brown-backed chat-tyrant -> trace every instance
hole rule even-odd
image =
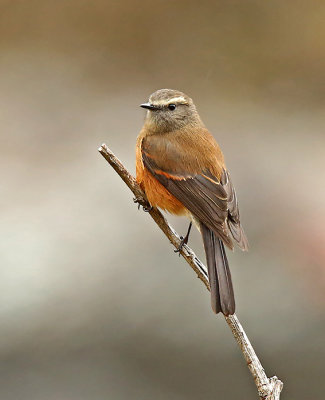
[[[186,215],[193,221],[202,234],[208,267],[208,272],[211,291],[211,300],[212,308],[215,313],[221,312],[225,315],[235,314],[235,302],[232,282],[224,245],[232,249],[235,242],[242,250],[247,250],[248,244],[245,234],[241,226],[237,199],[236,194],[226,167],[221,149],[202,121],[191,98],[179,91],[168,89],[161,89],[151,95],[148,102],[140,105],[147,110],[144,125],[137,139],[136,152],[136,174],[138,183],[145,192],[151,205],[177,215]],[[187,234],[183,242],[187,243]]]

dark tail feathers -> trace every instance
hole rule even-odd
[[[203,239],[207,262],[211,294],[211,302],[212,308],[215,313],[219,313],[220,311],[227,316],[235,313],[235,302],[231,276],[223,242],[216,236],[214,232],[201,223],[201,231]]]

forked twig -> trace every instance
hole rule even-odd
[[[260,399],[265,400],[279,400],[281,391],[283,387],[283,383],[275,376],[271,378],[267,377],[263,368],[245,332],[236,315],[234,314],[225,318],[245,358],[248,367],[254,379]],[[114,169],[133,193],[137,202],[142,206],[148,209],[149,214],[164,233],[175,248],[179,247],[181,239],[159,210],[155,208],[150,209],[150,206],[144,192],[140,188],[135,179],[127,170],[119,160],[104,143],[98,150],[105,159]],[[201,280],[208,290],[210,290],[206,267],[197,257],[193,251],[185,244],[181,249],[180,253]]]

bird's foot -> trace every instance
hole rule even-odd
[[[178,247],[174,250],[175,253],[179,253],[179,257],[180,255],[180,253],[183,248],[183,246],[187,244],[188,242],[188,237],[186,237],[180,236],[180,243]]]
[[[153,210],[153,207],[150,205],[149,207],[145,206],[143,206],[143,211],[145,212],[149,212]]]
[[[192,225],[192,222],[190,222],[189,227],[187,233],[185,237],[181,236],[180,238],[181,240],[179,246],[174,251],[175,253],[179,253],[179,257],[180,255],[180,253],[183,248],[184,245],[187,245],[189,238],[190,233]]]
[[[140,204],[140,199],[138,199],[135,197],[134,199],[133,197],[133,202],[137,204],[138,206],[138,210],[139,210],[141,205]]]
[[[149,212],[154,208],[151,205],[147,206],[148,205],[143,205],[144,201],[144,199],[140,198],[135,198],[137,197],[133,198],[133,202],[138,204],[138,211],[142,205],[142,207],[144,212]]]

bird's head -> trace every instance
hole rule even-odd
[[[148,102],[140,105],[143,108],[147,109],[148,111],[146,115],[146,123],[151,130],[158,133],[168,132],[180,129],[190,124],[192,126],[199,125],[203,125],[197,112],[194,104],[191,98],[179,91],[170,89],[161,89],[150,95]]]

